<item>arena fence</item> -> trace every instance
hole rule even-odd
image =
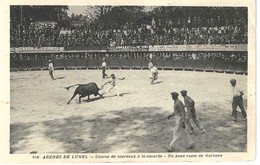
[[[35,58],[28,60],[19,60],[19,58],[13,59],[15,58],[10,58],[10,67],[11,71],[34,70],[46,70],[48,66],[48,59],[53,59],[54,69],[100,69],[102,64],[101,58],[93,59],[75,59],[69,58],[59,59],[55,59],[51,54],[82,53],[89,53],[93,52],[101,57],[108,53],[114,53],[118,54],[130,52],[135,53],[139,52],[146,53],[150,55],[157,52],[247,52],[247,44],[228,44],[226,45],[161,45],[139,46],[128,46],[110,47],[105,50],[104,48],[99,50],[66,50],[62,47],[43,47],[39,48],[27,47],[10,48],[10,53],[14,55],[31,54],[37,54],[39,58],[35,59]],[[212,62],[211,60],[175,60],[170,58],[166,59],[162,58],[158,59],[153,58],[152,62],[157,64],[158,69],[167,70],[176,70],[199,71],[227,73],[247,74],[247,62],[242,62],[216,61]],[[110,57],[106,59],[107,67],[109,69],[148,69],[148,61],[144,58],[136,59],[132,58],[128,59],[122,59]],[[46,53],[51,55],[50,57],[40,57],[41,55]]]
[[[155,59],[151,61],[157,65],[158,69],[163,70],[171,70],[200,71],[211,72],[230,73],[243,74],[247,74],[247,63],[243,62],[231,62],[221,61],[213,62],[206,60],[178,60],[168,59],[170,60],[164,59]],[[101,59],[85,59],[81,60],[75,59],[53,59],[54,68],[58,70],[60,69],[62,70],[75,69],[73,70],[82,69],[100,69],[102,61]],[[148,69],[148,61],[140,59],[108,59],[106,61],[108,69]],[[10,65],[11,71],[40,70],[48,70],[48,60],[42,59],[36,60],[14,61],[11,61]]]

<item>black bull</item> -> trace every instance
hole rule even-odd
[[[96,96],[99,95],[100,97],[104,97],[102,95],[97,92],[101,89],[99,88],[98,87],[96,83],[87,83],[89,84],[77,84],[67,87],[66,88],[68,91],[70,87],[76,86],[78,85],[78,86],[75,91],[72,97],[68,102],[67,104],[69,104],[72,99],[77,95],[79,94],[79,103],[81,103],[81,98],[88,96],[88,100],[89,98],[89,96],[93,94]]]

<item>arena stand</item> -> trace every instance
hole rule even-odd
[[[221,7],[170,7],[158,7],[153,12],[143,13],[136,13],[136,7],[114,7],[108,12],[106,17],[102,18],[91,23],[85,20],[77,20],[73,17],[63,16],[67,19],[58,19],[57,17],[64,13],[57,13],[49,16],[54,18],[48,19],[38,14],[39,12],[37,8],[27,6],[25,10],[32,11],[24,13],[24,19],[19,20],[20,7],[11,12],[10,29],[10,47],[79,47],[86,48],[100,46],[122,46],[155,45],[179,45],[214,44],[247,44],[248,35],[247,14],[247,8]],[[42,10],[46,12],[50,10],[43,7]],[[57,11],[57,7],[54,7],[54,11]],[[37,15],[37,18],[30,18]]]
[[[202,71],[211,72],[247,74],[247,55],[248,31],[247,8],[241,7],[175,7],[171,6],[165,7],[157,7],[151,12],[144,12],[140,6],[135,6],[109,7],[102,17],[90,22],[83,19],[82,15],[70,17],[68,15],[66,6],[60,7],[47,8],[43,6],[39,7],[31,6],[15,6],[11,8],[10,31],[10,67],[11,71],[34,70],[46,70],[48,65],[48,59],[52,59],[55,69],[100,69],[102,58],[106,56],[106,62],[109,69],[148,69],[148,58],[155,62],[159,69],[168,70]],[[38,15],[39,11],[53,12],[53,14],[47,15]],[[57,11],[65,11],[58,14]],[[25,12],[22,14],[22,7]]]
[[[24,71],[43,70],[47,70],[48,64],[49,59],[53,60],[55,70],[84,69],[101,69],[102,58],[106,58],[107,67],[110,69],[148,69],[148,60],[151,59],[153,63],[157,65],[159,70],[172,70],[212,72],[226,73],[247,74],[247,45],[240,44],[236,45],[228,45],[164,45],[142,46],[130,46],[108,47],[107,49],[95,50],[66,50],[62,47],[43,47],[39,48],[27,47],[12,48],[10,54],[10,67],[11,71]]]

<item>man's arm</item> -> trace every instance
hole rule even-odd
[[[186,105],[187,108],[192,107],[194,107],[195,102],[194,101],[194,100],[187,96],[186,95],[185,101],[188,102],[188,105]]]
[[[175,115],[174,111],[172,114],[167,117],[168,120],[172,117],[176,116]]]
[[[177,105],[177,107],[179,110],[181,114],[181,119],[183,123],[185,120],[185,111],[183,103],[180,101],[179,101]]]
[[[103,85],[100,87],[102,88],[107,84],[111,82],[113,80],[111,80],[107,82]]]
[[[242,91],[239,87],[239,91],[241,96],[244,95],[243,89]]]
[[[186,120],[185,117],[185,111],[184,106],[182,102],[179,102],[178,107],[181,113],[181,117],[182,127],[184,130],[186,128],[185,121]]]
[[[116,78],[119,80],[124,80],[126,78],[124,77],[122,78]]]

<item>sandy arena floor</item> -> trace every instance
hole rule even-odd
[[[246,151],[247,138],[246,134],[247,130],[246,126],[247,122],[242,119],[239,113],[239,122],[233,123],[231,115],[231,103],[232,99],[229,80],[233,78],[237,78],[237,83],[246,92],[247,89],[247,76],[243,75],[182,71],[159,71],[159,78],[156,85],[151,86],[147,70],[107,70],[108,74],[114,73],[118,77],[126,77],[125,81],[119,81],[117,85],[123,96],[118,98],[114,89],[103,98],[91,96],[91,100],[87,102],[87,97],[83,99],[81,104],[78,104],[78,97],[74,98],[68,106],[67,102],[71,97],[76,87],[71,88],[69,93],[64,87],[80,83],[85,84],[89,82],[96,82],[100,88],[108,79],[101,79],[101,70],[82,70],[64,71],[54,71],[54,75],[57,79],[53,81],[50,78],[47,71],[11,72],[11,115],[10,152],[15,154],[22,153],[103,153],[167,152],[167,148],[172,138],[172,130],[174,123],[174,119],[167,120],[167,116],[173,112],[173,102],[171,99],[170,92],[186,89],[188,93],[196,102],[197,116],[201,124],[206,129],[206,133],[200,134],[195,126],[196,133],[191,135],[196,143],[196,148],[193,150],[186,150],[183,142],[181,142],[177,152],[242,152]],[[247,96],[245,92],[244,99],[245,105]]]

